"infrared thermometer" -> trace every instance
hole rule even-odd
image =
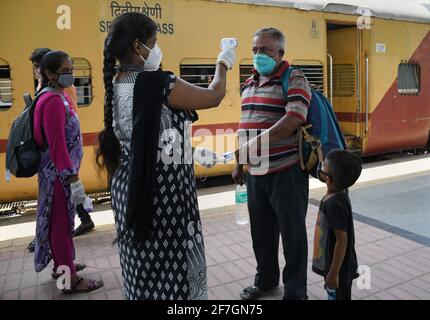
[[[221,49],[222,51],[234,48],[238,46],[238,43],[236,38],[223,38],[221,41]]]

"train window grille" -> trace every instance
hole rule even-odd
[[[419,64],[415,63],[407,63],[403,62],[399,64],[398,71],[398,92],[402,95],[418,95],[420,91],[420,68]]]
[[[334,64],[333,67],[333,96],[338,97],[349,97],[354,95],[355,91],[355,68],[353,64]],[[330,73],[329,75],[329,84],[330,82]]]
[[[311,85],[316,91],[323,92],[324,88],[324,73],[322,65],[313,65],[293,64],[293,66],[299,68],[303,73]],[[253,75],[252,71],[254,68],[252,64],[240,64],[240,87],[242,88],[243,84],[249,77]]]
[[[300,69],[308,81],[312,88],[316,91],[323,93],[324,91],[324,70],[323,65],[312,65],[296,64],[291,65],[293,66]]]
[[[12,86],[11,71],[8,63],[0,58],[0,110],[2,110],[9,109],[12,105],[13,96],[12,93]]]
[[[253,75],[252,71],[254,68],[255,67],[251,64],[242,64],[239,66],[240,76],[240,88],[242,88],[246,80]]]
[[[76,88],[77,92],[77,102],[78,106],[87,106],[91,104],[93,98],[92,75],[92,69],[91,65],[89,61],[83,58],[72,58],[73,63],[75,80],[74,84]]]
[[[200,87],[207,88],[213,80],[214,75],[216,66],[213,64],[180,64],[180,77],[184,80],[190,83]]]

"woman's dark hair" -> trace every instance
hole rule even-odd
[[[48,86],[49,80],[46,74],[46,71],[50,71],[52,73],[56,73],[59,69],[65,60],[70,58],[68,54],[62,51],[51,51],[46,54],[45,54],[40,62],[40,73],[42,77],[42,89]]]
[[[47,48],[38,48],[34,50],[29,58],[29,59],[34,65],[35,63],[39,64],[44,56],[48,53],[52,51],[51,49]]]
[[[360,157],[356,155],[351,152],[344,150],[334,149],[327,154],[326,159],[329,164],[330,171],[330,175],[339,191],[346,189],[352,186],[357,180],[360,177],[362,169],[362,161]]]
[[[96,161],[99,168],[103,168],[107,171],[109,181],[119,165],[120,145],[113,131],[113,80],[116,73],[115,69],[116,61],[125,62],[131,53],[133,43],[137,38],[142,44],[155,35],[157,31],[157,26],[150,18],[143,14],[137,13],[126,13],[115,18],[111,25],[108,35],[105,41],[104,56],[104,66],[103,70],[105,90],[104,111],[104,122],[105,128],[99,135],[99,146],[96,153]]]

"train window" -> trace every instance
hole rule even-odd
[[[240,87],[241,89],[247,79],[251,76],[253,75],[252,71],[254,68],[252,61],[253,60],[245,60],[241,62],[239,67],[240,75]]]
[[[318,91],[323,92],[324,88],[324,76],[323,65],[319,62],[300,60],[302,61],[294,61],[297,63],[293,63],[292,66],[299,68],[303,73],[313,88]],[[248,59],[249,60],[243,60],[240,65],[240,82],[241,88],[244,83],[252,74],[253,67],[252,60]]]
[[[91,65],[89,61],[83,58],[72,58],[74,69],[75,82],[74,84],[76,88],[77,92],[77,102],[78,106],[87,106],[91,104],[93,98],[92,89],[92,69]]]
[[[12,105],[12,86],[11,73],[9,65],[5,60],[1,59],[0,60],[0,110],[4,110],[10,108]]]
[[[214,76],[216,67],[214,59],[184,59],[180,65],[180,77],[184,80],[200,87],[207,88],[212,81]]]
[[[417,95],[420,90],[420,66],[415,63],[400,63],[398,69],[398,92],[402,95]]]
[[[324,89],[324,72],[323,65],[319,62],[316,64],[305,64],[301,62],[296,62],[291,65],[298,68],[303,72],[303,73],[314,90],[318,91],[322,93],[323,93]]]
[[[353,64],[334,64],[333,67],[333,96],[340,97],[345,97],[354,95],[355,89],[355,68]]]

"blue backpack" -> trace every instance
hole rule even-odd
[[[306,123],[298,132],[298,140],[300,164],[302,169],[317,179],[317,172],[318,164],[323,161],[325,157],[331,150],[336,149],[346,150],[346,143],[331,105],[327,98],[321,93],[311,88],[312,95],[310,105],[307,116]],[[288,91],[290,74],[295,68],[290,66],[281,78],[284,92],[286,97]]]

